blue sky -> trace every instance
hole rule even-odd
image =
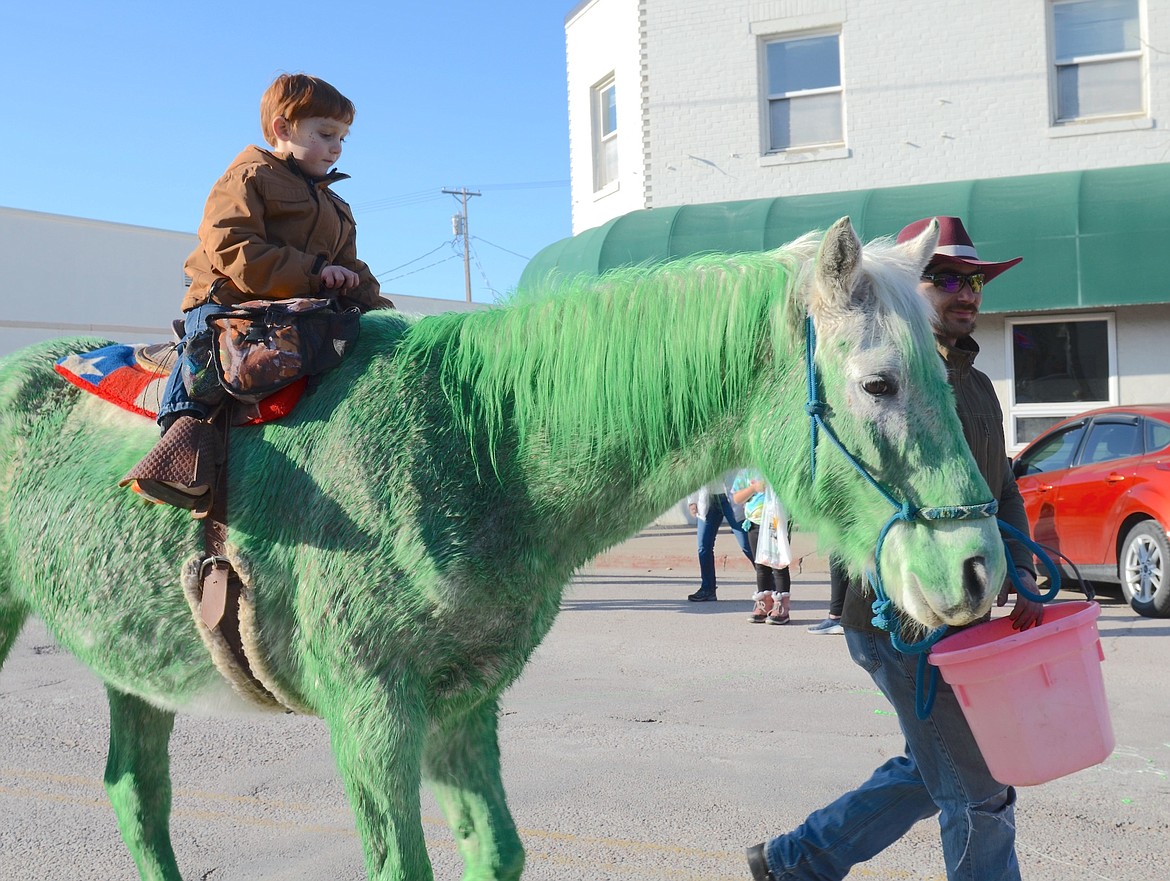
[[[381,278],[387,293],[464,299],[464,262],[452,243],[451,217],[459,203],[440,189],[466,187],[483,193],[469,202],[473,300],[487,302],[513,288],[529,256],[571,232],[563,22],[572,0],[527,0],[423,2],[232,3],[215,0],[174,4],[140,0],[39,0],[9,4],[3,15],[6,48],[0,55],[10,165],[0,181],[0,206],[190,232],[196,231],[208,190],[241,148],[261,141],[257,107],[264,88],[280,72],[306,72],[326,78],[354,101],[358,112],[338,168],[353,177],[335,188],[356,210],[359,254]]]

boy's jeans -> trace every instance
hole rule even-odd
[[[176,363],[165,388],[157,415],[157,421],[161,423],[167,416],[185,411],[189,412],[197,418],[203,419],[210,415],[209,408],[205,405],[190,399],[183,383],[180,366],[184,350],[190,338],[196,333],[207,328],[206,320],[208,316],[230,311],[230,307],[208,302],[184,313],[184,338],[178,343]]]
[[[867,671],[895,708],[906,742],[906,754],[886,761],[864,784],[810,815],[798,829],[770,840],[765,847],[767,863],[776,879],[844,879],[853,865],[866,861],[903,836],[917,821],[938,814],[948,881],[1018,881],[1020,874],[1015,851],[1014,789],[993,780],[950,687],[940,680],[933,710],[927,721],[918,720],[915,710],[916,655],[904,655],[893,648],[888,635],[847,629],[845,635],[853,661]]]

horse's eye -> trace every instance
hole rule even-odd
[[[897,390],[895,383],[886,377],[879,375],[874,375],[865,378],[862,382],[863,389],[869,394],[875,397],[885,397],[895,394]]]

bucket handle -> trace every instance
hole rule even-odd
[[[1047,603],[1056,597],[1061,587],[1061,577],[1059,569],[1043,547],[1022,531],[998,518],[997,523],[1001,532],[1026,546],[1048,572],[1050,580],[1050,588],[1042,594],[1038,594],[1024,586],[1016,568],[1008,555],[1008,575],[1019,594],[1034,602]],[[938,668],[927,663],[927,651],[923,650],[918,656],[915,709],[918,720],[926,720],[931,713],[937,692]],[[939,632],[940,637],[946,632],[944,626]],[[1005,556],[1007,551],[1007,540],[1005,536]],[[938,640],[931,640],[931,645]]]

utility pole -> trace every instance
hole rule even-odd
[[[470,267],[469,258],[469,235],[467,205],[469,197],[480,196],[479,192],[469,191],[465,186],[457,190],[444,188],[441,192],[461,198],[461,213],[452,217],[454,235],[463,237],[463,255],[465,275],[465,285],[466,299],[468,303],[472,302],[471,293]]]

